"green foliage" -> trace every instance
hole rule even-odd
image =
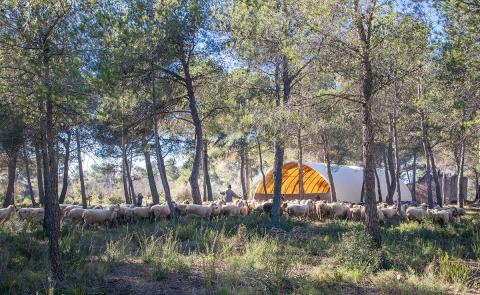
[[[368,235],[363,231],[352,231],[342,235],[341,239],[339,242],[338,247],[335,251],[337,260],[347,268],[359,269],[364,272],[368,272],[378,270],[381,264],[381,252],[376,248],[374,243]]]
[[[440,275],[444,279],[448,282],[462,285],[466,285],[470,278],[470,271],[466,265],[462,262],[456,259],[452,259],[447,253],[443,253],[438,259]]]

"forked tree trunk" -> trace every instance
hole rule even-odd
[[[30,168],[29,163],[29,159],[28,155],[25,144],[23,150],[24,153],[25,169],[25,170],[27,178],[27,183],[31,200],[32,204],[32,207],[36,207],[36,203],[35,196],[31,180]]]
[[[330,153],[330,149],[329,138],[327,134],[323,134],[322,136],[324,155],[324,160],[326,164],[327,168],[328,179],[330,188],[331,198],[331,202],[337,202],[335,185],[332,171]]]
[[[39,195],[39,200],[41,205],[44,205],[44,198],[45,194],[44,191],[43,174],[42,167],[43,167],[41,151],[40,152],[40,148],[37,144],[36,146],[35,144],[36,167],[37,177],[37,184]]]
[[[45,198],[44,197],[45,206],[44,227],[49,240],[49,258],[51,270],[56,280],[63,281],[64,275],[60,260],[59,238],[60,224],[60,210],[57,197],[53,187],[55,182],[52,178],[56,175],[55,152],[54,146],[55,132],[53,117],[53,104],[49,97],[46,102],[42,101],[39,102],[40,108],[40,114],[45,114],[41,120],[41,139],[43,163]],[[48,65],[47,64],[44,79],[44,83],[48,90],[48,96],[51,90]],[[43,105],[46,103],[46,111]]]
[[[390,184],[389,167],[387,157],[388,157],[387,155],[388,151],[384,151],[383,154],[383,158],[384,166],[385,176],[387,187],[387,194],[386,198],[388,198],[388,193],[390,190]]]
[[[209,174],[208,163],[209,162],[208,155],[208,145],[206,141],[204,141],[203,146],[204,144],[203,153],[203,164],[205,192],[207,202],[208,201],[213,201],[213,193]]]
[[[16,176],[16,169],[18,156],[18,152],[17,149],[14,149],[8,153],[8,181],[6,193],[3,205],[4,209],[10,205],[14,204],[14,188]]]
[[[156,87],[155,72],[152,64],[152,86],[152,91],[153,123],[154,129],[155,153],[157,166],[162,184],[163,190],[165,195],[165,199],[169,207],[171,213],[170,214],[171,218],[176,219],[176,214],[175,209],[172,202],[172,199],[169,185],[163,156],[159,137],[157,109],[157,98]]]
[[[303,147],[301,137],[301,127],[299,127],[298,130],[297,138],[298,158],[298,175],[299,191],[299,195],[301,199],[303,199],[305,193],[304,189],[303,172]]]
[[[262,177],[262,182],[264,193],[265,194],[267,194],[266,181],[265,173],[264,172],[263,167],[263,163],[261,147],[259,139],[257,137],[257,143],[259,155],[259,166]]]
[[[63,178],[62,189],[59,198],[59,203],[62,204],[64,203],[67,191],[68,185],[68,180],[69,162],[70,152],[71,134],[71,130],[67,130],[67,140],[65,144],[65,154],[63,170]]]
[[[151,162],[150,147],[150,146],[145,138],[143,141],[143,151],[145,162],[150,191],[152,196],[152,200],[154,204],[159,204],[159,195],[156,186],[155,179]]]
[[[80,185],[81,191],[82,205],[85,210],[87,207],[87,200],[85,184],[84,179],[83,165],[82,161],[81,150],[80,131],[81,132],[80,128],[78,128],[76,134],[77,153],[77,157],[79,173]]]

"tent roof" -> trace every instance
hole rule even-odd
[[[360,198],[363,182],[363,168],[358,166],[345,166],[332,164],[332,174],[338,202],[339,201],[360,202]],[[320,195],[329,194],[331,189],[328,179],[328,174],[326,164],[314,162],[305,162],[302,167],[303,175],[304,190],[306,195]],[[295,195],[298,197],[299,192],[298,171],[298,162],[288,162],[283,165],[282,174],[282,187],[281,191],[282,195]],[[380,182],[380,188],[384,200],[387,192],[387,186],[384,169],[378,168],[377,172]],[[266,195],[273,195],[273,168],[266,175],[266,184],[267,190]],[[401,181],[402,202],[411,200],[411,195],[407,186]],[[259,181],[256,191],[256,195],[265,195],[262,181]],[[376,186],[375,191],[378,200],[378,186]],[[395,192],[394,199],[398,198]]]

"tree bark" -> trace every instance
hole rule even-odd
[[[36,207],[37,204],[36,203],[35,196],[31,180],[31,177],[29,163],[29,159],[27,151],[25,144],[23,150],[24,154],[25,168],[27,179],[27,183],[31,200],[32,204],[32,207]]]
[[[387,187],[387,193],[386,200],[388,197],[388,193],[390,190],[390,183],[389,168],[387,157],[388,152],[387,150],[383,152],[383,158],[384,166],[385,176]]]
[[[44,200],[45,192],[44,194],[43,176],[42,165],[43,167],[42,158],[40,148],[37,144],[36,146],[35,144],[36,167],[37,175],[37,184],[39,195],[39,200],[41,205],[44,205]]]
[[[330,147],[329,142],[329,138],[327,134],[323,134],[322,136],[324,155],[324,160],[326,164],[327,168],[328,179],[330,187],[331,198],[331,202],[335,202],[337,201],[335,185],[331,166]]]
[[[428,150],[429,143],[428,142],[428,138],[427,127],[425,122],[425,119],[422,114],[421,120],[422,138],[423,142],[424,152],[426,160],[426,173],[425,178],[427,185],[427,200],[428,206],[431,210],[433,207],[432,184],[431,173],[431,167],[430,158]]]
[[[373,14],[369,16],[364,15],[360,9],[358,0],[354,0],[354,5],[355,15],[354,19],[359,39],[362,45],[362,58],[361,63],[363,72],[362,83],[362,92],[364,100],[362,104],[363,117],[362,124],[362,129],[363,133],[362,140],[364,169],[365,191],[366,230],[373,240],[377,247],[380,247],[381,241],[379,222],[376,203],[375,192],[375,186],[374,171],[375,167],[374,150],[375,137],[374,130],[374,125],[372,116],[373,90],[373,74],[370,56],[370,33],[365,33],[364,19],[367,23],[367,28],[372,25],[372,19]]]
[[[151,162],[150,147],[147,140],[145,139],[144,138],[143,145],[143,151],[145,162],[147,174],[150,190],[152,196],[152,200],[154,204],[159,204],[159,195],[156,186],[155,179]]]
[[[414,151],[413,160],[413,166],[412,183],[412,202],[417,202],[416,197],[416,179],[417,161],[417,153],[418,152]]]
[[[53,104],[50,97],[45,102],[40,100],[40,113],[45,114],[41,121],[41,137],[43,164],[44,188],[45,196],[44,200],[45,206],[44,227],[49,240],[49,258],[51,270],[56,280],[63,281],[64,275],[60,260],[59,238],[60,224],[60,210],[57,197],[53,187],[55,183],[53,179],[56,173],[55,154],[54,144],[55,134],[53,119]],[[49,96],[51,92],[48,67],[44,79],[44,83],[47,87]],[[46,112],[43,105],[46,104]]]
[[[442,196],[442,192],[437,168],[435,164],[434,156],[433,151],[430,145],[430,143],[428,146],[430,158],[432,172],[435,185],[436,199],[438,205],[442,207],[443,207]]]
[[[133,204],[136,206],[136,197],[134,189],[134,187],[131,175],[131,167],[132,163],[129,163],[126,153],[124,158],[126,171],[127,182],[129,187],[130,195],[130,199],[131,199]]]
[[[298,173],[299,191],[299,195],[301,199],[303,199],[305,193],[304,189],[303,172],[303,147],[301,137],[301,127],[299,127],[298,130],[297,138],[298,158]]]
[[[63,177],[63,181],[62,188],[59,198],[59,203],[62,204],[64,203],[68,186],[68,180],[69,162],[70,152],[71,134],[71,130],[67,130],[67,140],[65,146],[65,152]]]
[[[165,195],[165,199],[169,207],[171,213],[170,214],[171,218],[176,219],[176,214],[175,209],[173,205],[172,200],[169,183],[168,182],[164,160],[162,153],[160,141],[158,133],[158,127],[157,104],[157,98],[155,78],[155,73],[153,70],[153,64],[152,67],[152,93],[153,115],[154,136],[155,146],[155,153],[157,166],[162,184],[163,190]]]
[[[263,165],[262,153],[261,148],[260,141],[257,137],[257,143],[259,155],[259,166],[262,177],[262,183],[264,191],[264,194],[267,194],[266,181],[265,172],[264,174]]]
[[[475,168],[474,170],[475,176],[475,198],[474,202],[477,202],[480,198],[480,191],[479,170],[478,172]]]
[[[184,59],[181,60],[185,79],[185,84],[187,91],[190,112],[194,124],[195,130],[195,153],[193,161],[192,170],[191,174],[189,178],[189,183],[190,183],[193,202],[195,204],[201,204],[201,195],[200,188],[198,182],[203,144],[203,133],[200,116],[198,112],[196,99],[193,86],[193,81],[190,74],[190,70],[188,62]]]
[[[6,193],[3,205],[4,209],[10,205],[14,204],[14,190],[16,175],[16,170],[18,155],[18,153],[16,149],[14,149],[8,153],[8,181]]]
[[[459,164],[457,169],[458,171],[457,176],[458,174],[457,181],[457,205],[460,209],[464,207],[464,201],[465,197],[463,193],[463,184],[464,164],[465,153],[466,145],[464,137],[463,139],[462,137],[460,145],[459,158]]]
[[[207,202],[208,201],[213,201],[213,193],[209,174],[208,165],[209,160],[208,159],[208,145],[206,141],[204,141],[203,146],[204,144],[203,151],[203,166],[204,182],[206,193],[205,193]]]
[[[248,151],[249,151],[247,142],[245,142],[245,155],[244,159],[245,163],[244,165],[245,173],[245,179],[246,185],[247,199],[249,198],[251,189],[250,178],[249,158],[249,154]]]
[[[378,197],[378,202],[382,202],[383,201],[382,198],[381,184],[380,181],[377,170],[376,168],[374,171],[375,172],[375,176],[377,185]]]
[[[395,159],[395,154],[393,146],[394,129],[393,118],[393,117],[390,113],[389,118],[390,126],[389,131],[390,131],[387,151],[388,169],[389,167],[390,182],[389,180],[390,185],[388,188],[388,190],[386,198],[386,202],[391,205],[392,203],[393,205],[393,197],[395,193],[397,187],[396,172],[396,167],[394,157]]]
[[[395,159],[395,170],[396,185],[398,209],[400,213],[401,205],[401,185],[400,187],[401,166],[399,154],[398,134],[397,129],[397,109],[398,91],[396,82],[394,82],[394,90],[393,113],[393,143]]]
[[[245,150],[243,138],[240,145],[239,156],[240,154],[240,179],[242,191],[242,195],[243,199],[246,199],[247,197],[247,193],[245,175]]]
[[[79,173],[80,185],[81,191],[82,205],[85,210],[87,207],[87,200],[85,184],[84,180],[84,176],[82,160],[81,152],[80,135],[80,128],[78,128],[76,134],[77,153],[77,157]]]

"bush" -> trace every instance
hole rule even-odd
[[[347,268],[358,269],[362,271],[367,272],[378,270],[381,264],[381,258],[380,251],[376,248],[372,239],[362,230],[355,230],[343,234],[341,239],[335,250],[336,251],[335,256],[338,262],[342,264]]]
[[[466,285],[470,277],[470,272],[467,266],[460,261],[455,259],[451,259],[448,254],[449,253],[445,253],[440,256],[438,261],[439,263],[439,269],[441,277],[447,281],[447,282],[454,283],[461,285]]]

